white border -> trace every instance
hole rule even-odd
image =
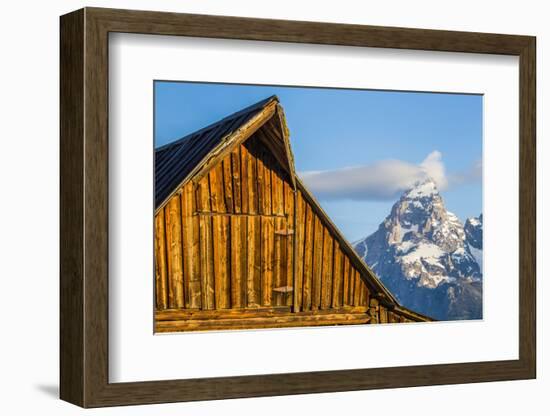
[[[519,66],[517,57],[293,44],[122,34],[111,34],[109,41],[110,58],[109,155],[109,382],[120,382],[290,372],[513,359],[518,359],[518,335],[519,199],[518,110]],[[153,79],[366,88],[379,89],[483,93],[484,100],[484,321],[270,330],[153,335],[153,202]]]

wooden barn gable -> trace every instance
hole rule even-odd
[[[157,149],[155,156],[155,230],[156,332],[203,330],[421,321],[430,319],[402,307],[358,256],[296,174],[285,117],[277,98],[273,96],[179,140]]]

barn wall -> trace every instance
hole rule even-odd
[[[320,213],[309,203],[300,190],[294,191],[288,174],[265,147],[257,134],[237,148],[197,181],[190,181],[173,195],[166,205],[155,216],[156,311],[166,311],[161,319],[176,319],[173,310],[193,312],[194,315],[185,315],[188,329],[194,329],[191,319],[199,310],[213,314],[226,310],[255,310],[252,320],[262,316],[259,312],[284,314],[303,315],[305,320],[312,320],[315,314],[324,313],[327,320],[343,318],[351,323],[370,322],[391,322],[388,314],[382,306],[372,305],[370,291],[338,241],[326,225]],[[219,326],[228,318],[222,314],[218,316]],[[292,326],[287,322],[279,322],[276,326]],[[316,317],[317,324],[328,324]],[[252,322],[240,326],[254,327]],[[229,321],[228,326],[237,326]],[[338,315],[326,315],[333,312]]]
[[[264,306],[292,306],[292,293],[286,289],[292,287],[294,253],[294,194],[287,174],[267,151],[260,146],[259,140],[250,139],[247,143],[233,151],[196,183],[191,180],[156,214],[155,224],[156,306],[158,310],[180,308],[201,309],[256,308]]]
[[[296,201],[296,259],[301,259],[296,263],[295,296],[294,303],[296,311],[320,310],[350,306],[368,306],[370,295],[368,288],[361,278],[359,272],[352,264],[349,257],[345,254],[339,242],[327,227],[313,206],[307,202],[302,194],[298,189]]]

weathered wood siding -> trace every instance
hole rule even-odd
[[[388,312],[376,302],[357,268],[327,224],[324,216],[299,189],[294,190],[290,175],[276,155],[278,150],[265,147],[270,140],[266,131],[260,131],[226,156],[206,174],[183,185],[155,215],[155,255],[157,331],[268,327],[346,323],[406,322],[407,318],[393,314],[388,319]]]
[[[259,139],[252,139],[228,155],[197,182],[190,181],[179,190],[157,214],[155,220],[155,239],[156,303],[157,310],[172,309],[205,309],[257,308],[267,306],[292,306],[294,254],[294,192],[290,185],[287,172],[282,169],[271,154],[262,147]]]
[[[358,270],[352,265],[348,256],[344,254],[343,249],[337,238],[330,232],[322,218],[304,198],[299,189],[296,194],[296,239],[295,258],[294,311],[301,311],[335,309],[351,306],[368,306],[370,292],[366,285],[360,277]]]

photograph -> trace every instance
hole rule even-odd
[[[403,323],[483,319],[483,95],[416,91],[396,91],[294,86],[233,84],[154,80],[154,241],[155,333]]]

